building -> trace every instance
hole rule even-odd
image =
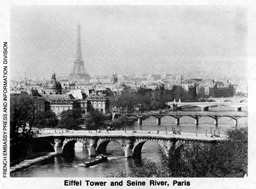
[[[94,110],[97,110],[102,113],[105,114],[110,112],[110,105],[109,98],[105,95],[102,94],[98,95],[95,93],[91,93],[91,95],[87,98],[89,99],[87,99]]]
[[[80,105],[79,100],[77,100],[71,95],[66,94],[63,94],[59,95],[45,95],[43,96],[48,103],[49,101],[49,108],[55,113],[58,118],[62,112],[68,110],[72,110],[77,108],[81,108],[81,103]],[[86,103],[83,102],[82,105],[83,105],[83,109],[86,108],[87,108]]]
[[[183,79],[182,75],[176,75],[176,79],[175,77],[177,83],[180,84],[182,83],[182,79]]]
[[[45,110],[50,109],[59,117],[62,112],[67,110],[80,109],[82,110],[82,113],[86,113],[89,106],[88,105],[88,101],[84,98],[86,97],[82,95],[81,91],[74,91],[74,95],[71,94],[73,93],[67,94],[62,94],[62,87],[59,81],[56,80],[56,77],[54,73],[53,75],[50,82],[46,84],[44,91],[44,94],[42,94],[43,98],[47,102],[46,105]],[[79,96],[78,93],[79,92],[81,93]],[[32,95],[35,96],[37,95]]]
[[[215,83],[213,88],[210,88],[209,95],[212,97],[231,97],[235,95],[235,89],[233,85],[229,83],[230,84],[225,84],[222,82],[218,82],[220,81],[216,82]]]
[[[186,79],[188,80],[184,80],[181,85],[182,85],[182,87],[186,90],[184,91],[189,91],[189,88],[193,87],[198,86],[201,81],[202,83],[202,79]]]
[[[53,74],[50,82],[45,84],[47,85],[44,88],[45,95],[46,94],[62,94],[62,87],[59,81],[56,80],[56,76],[57,75]]]

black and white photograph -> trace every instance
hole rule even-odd
[[[227,187],[229,180],[240,179],[242,183],[250,177],[249,150],[248,125],[253,126],[250,122],[249,88],[250,78],[248,39],[250,26],[248,6],[241,4],[226,5],[218,4],[181,4],[177,5],[145,4],[114,4],[58,5],[16,4],[10,6],[9,39],[1,41],[3,58],[2,68],[3,80],[1,105],[3,122],[2,157],[3,176],[11,180],[22,182],[19,178],[33,179],[40,178],[45,179],[54,178],[61,180],[61,184],[53,184],[60,188],[72,187],[81,188],[109,187],[117,188],[121,187],[144,188],[153,187],[170,188],[178,186],[196,188],[193,179],[208,179],[214,188],[215,179],[225,179],[226,184],[217,181],[217,186],[223,184]],[[249,181],[248,188],[252,187]]]

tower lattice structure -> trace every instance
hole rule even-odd
[[[76,55],[76,59],[75,59],[72,71],[69,75],[69,78],[72,80],[89,80],[90,78],[89,74],[86,71],[84,62],[82,57],[81,44],[81,34],[80,29],[81,31],[81,27],[79,24],[77,27],[77,40]]]

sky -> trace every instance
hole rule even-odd
[[[11,79],[17,79],[25,76],[33,78],[50,78],[52,74],[56,73],[57,77],[68,76],[72,69],[76,54],[77,25],[81,24],[81,32],[82,54],[87,72],[91,75],[111,75],[114,69],[118,74],[184,74],[202,74],[211,76],[218,75],[229,77],[246,76],[247,72],[247,9],[237,6],[175,6],[158,6],[152,5],[122,6],[117,5],[113,6],[11,6]]]

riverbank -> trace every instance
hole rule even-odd
[[[14,166],[11,166],[10,171],[10,173],[16,172],[17,171],[28,167],[37,163],[39,163],[45,160],[49,159],[58,155],[57,153],[53,152],[47,154],[43,156],[41,156],[36,158],[22,161]]]

